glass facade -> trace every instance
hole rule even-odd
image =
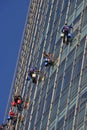
[[[13,109],[16,113],[18,109],[10,107],[10,102],[12,101],[14,94],[19,93],[25,100],[29,100],[31,103],[28,110],[23,109],[22,113],[18,113],[18,116],[23,113],[25,120],[21,123],[18,117],[15,127],[15,130],[87,130],[87,73],[86,75],[87,69],[87,0],[31,0],[29,10],[25,27],[24,34],[20,51],[18,60],[15,74],[10,94],[5,116],[5,119],[10,109]],[[73,38],[71,45],[67,45],[63,43],[60,36],[61,32],[61,29],[65,22],[73,26],[72,32]],[[33,84],[31,81],[27,81],[26,79],[30,66],[37,66],[41,73],[38,76],[37,84]],[[48,67],[43,66],[43,55],[44,51],[49,52],[54,54],[55,63],[54,66]],[[41,81],[39,80],[42,75],[46,71],[46,77]],[[79,46],[76,45],[79,44]]]

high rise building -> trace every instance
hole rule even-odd
[[[10,109],[14,110],[19,115],[15,124],[15,130],[87,130],[87,73],[86,75],[87,69],[87,0],[31,0],[31,1],[27,18],[21,47],[17,64],[15,75],[13,81],[12,87],[10,93],[8,104],[5,116],[5,120]],[[24,101],[29,101],[30,103],[28,110],[24,109],[20,113],[15,106],[14,109],[11,105],[11,100],[12,102],[14,94],[18,94],[22,96]],[[72,41],[69,45],[64,44],[60,36],[62,27],[66,21],[68,25],[72,25],[73,29],[71,30],[72,36]],[[28,73],[30,67],[37,67],[40,71],[37,77],[37,84],[32,83],[32,80],[27,80]],[[45,51],[47,53],[52,53],[54,56],[54,60],[55,62],[53,66],[44,67],[44,57],[43,55]],[[20,115],[24,115],[24,121],[22,122],[19,117]],[[8,123],[11,124],[11,121]]]

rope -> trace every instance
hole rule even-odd
[[[82,72],[84,60],[84,56],[83,54],[82,63],[80,75],[78,86],[78,90],[76,100],[76,104],[75,108],[74,117],[73,121],[72,130],[74,130],[75,122],[77,111],[78,103],[80,90],[80,86],[81,82]],[[81,24],[83,16],[83,12],[84,13],[82,10],[81,16],[79,30],[79,34],[81,34]],[[85,0],[83,0],[83,9],[84,11],[85,1]],[[79,41],[80,43],[80,39],[78,39]],[[86,43],[85,41],[85,45],[86,47]],[[84,52],[85,54],[85,49]],[[78,35],[78,37],[79,37],[79,36]]]

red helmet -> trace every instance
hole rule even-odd
[[[12,111],[10,111],[9,114],[10,116],[14,116],[16,114]]]
[[[21,104],[22,102],[23,101],[19,99],[18,101],[17,99],[17,104]]]
[[[11,103],[12,106],[16,106],[16,102],[14,101],[12,102]]]

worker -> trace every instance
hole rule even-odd
[[[14,99],[11,103],[11,105],[15,107],[16,105],[18,109],[20,111],[24,110],[23,109],[22,105],[23,103],[23,101],[21,96],[20,95],[16,95],[15,94]]]
[[[69,34],[72,27],[72,26],[67,25],[67,23],[65,23],[65,24],[62,28],[62,32],[65,34]]]
[[[54,63],[54,58],[53,54],[44,52],[44,63],[46,67],[50,65],[53,65]]]
[[[22,97],[19,95],[15,95],[14,97],[14,101],[17,105],[20,101],[20,103],[24,102],[22,100]]]
[[[15,113],[11,110],[8,115],[7,119],[8,121],[11,120],[13,125],[14,124],[15,124],[17,120],[17,114]]]
[[[22,108],[27,109],[28,109],[29,105],[29,102],[25,101],[23,101],[22,97],[20,95],[16,95],[15,94],[14,99],[11,103],[11,104],[13,107],[17,107],[19,111],[22,111],[24,109]]]
[[[68,26],[66,22],[65,24],[62,28],[61,38],[62,36],[64,44],[65,42],[68,43],[71,39],[72,35],[71,35],[70,31],[72,27],[73,26]]]
[[[38,67],[31,67],[29,70],[27,81],[28,80],[32,79],[32,82],[35,83],[37,82],[37,75],[40,71],[36,68]]]
[[[18,116],[17,115],[16,113],[15,113],[11,110],[8,115],[9,115],[8,118],[8,119],[12,119]]]

